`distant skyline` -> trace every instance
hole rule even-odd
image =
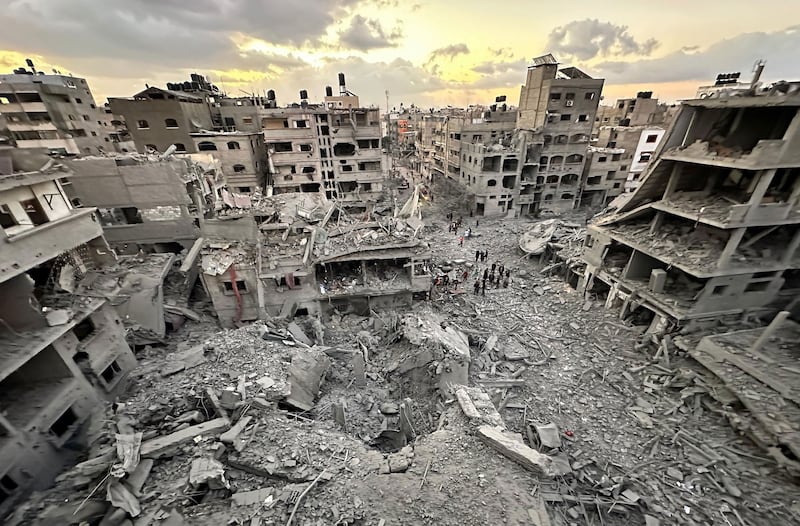
[[[413,0],[409,3],[393,0],[192,0],[10,0],[0,14],[0,72],[9,73],[32,57],[38,69],[50,73],[53,68],[87,78],[97,99],[131,96],[146,86],[187,80],[191,72],[203,74],[233,97],[274,88],[280,105],[298,101],[300,88],[308,90],[312,102],[322,100],[325,85],[337,86],[337,72],[345,72],[349,88],[361,97],[362,104],[386,107],[385,90],[389,91],[389,107],[416,104],[419,108],[491,103],[498,94],[516,106],[530,58],[552,52],[563,65],[574,65],[595,78],[605,78],[604,104],[648,90],[667,103],[694,96],[697,86],[711,82],[719,72],[741,71],[743,80],[749,78],[755,60],[767,60],[763,81],[800,79],[796,50],[800,48],[800,8],[795,0],[773,0],[767,7],[751,0],[708,0],[698,3],[685,0],[617,0],[610,2],[575,0],[565,3],[532,0],[509,0],[495,4],[472,0]]]

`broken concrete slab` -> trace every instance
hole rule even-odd
[[[473,403],[471,398],[464,388],[461,388],[456,390],[455,394],[458,402],[463,412],[470,420],[479,419],[481,415]]]
[[[535,473],[550,477],[566,474],[561,467],[557,466],[549,456],[540,453],[524,444],[520,435],[510,433],[498,427],[483,425],[478,428],[478,436],[485,443],[503,455],[519,464],[523,467]]]
[[[247,506],[259,504],[263,504],[269,497],[274,495],[274,488],[269,487],[261,489],[235,493],[231,496],[232,506]]]
[[[243,417],[234,425],[228,430],[220,435],[219,440],[224,443],[228,444],[232,444],[241,433],[251,421],[253,417],[248,415]]]
[[[298,342],[308,346],[309,347],[313,346],[313,343],[308,337],[301,327],[295,322],[292,322],[288,325],[287,330],[292,337]]]
[[[140,496],[142,487],[143,487],[151,471],[155,461],[151,459],[142,459],[134,471],[125,479],[124,483],[133,494],[138,497]]]
[[[548,514],[546,505],[541,497],[537,497],[537,502],[536,506],[527,510],[529,518],[532,526],[551,526],[551,522]]]
[[[315,400],[319,392],[320,385],[324,375],[330,367],[331,363],[326,354],[320,350],[314,349],[305,349],[295,353],[289,366],[288,379],[290,386],[290,392],[284,401],[288,404],[299,409],[307,411],[313,408]]]
[[[193,460],[190,469],[188,477],[189,483],[192,487],[196,488],[205,484],[210,489],[227,489],[231,487],[225,478],[225,471],[222,463],[212,458],[199,458]]]
[[[538,437],[540,444],[544,447],[551,449],[556,449],[561,447],[561,437],[557,426],[553,423],[547,424],[534,424],[534,428]]]
[[[230,428],[230,421],[226,418],[217,418],[173,433],[155,438],[142,443],[140,453],[143,458],[152,458],[156,459],[169,455],[176,446],[183,444],[192,440],[197,436],[206,435],[215,435]]]

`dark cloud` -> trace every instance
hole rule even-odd
[[[106,60],[129,59],[175,67],[203,64],[207,67],[220,67],[238,51],[229,37],[236,32],[277,44],[298,45],[316,42],[347,8],[357,4],[358,0],[293,0],[289,6],[282,0],[193,0],[189,3],[182,0],[109,0],[99,3],[95,0],[11,0],[0,13],[0,48],[21,49],[28,52],[72,58],[94,58],[97,64],[93,71],[100,69]]]
[[[436,49],[430,53],[427,63],[429,64],[440,58],[448,58],[452,60],[457,56],[463,54],[468,54],[470,51],[466,43],[456,43],[458,44],[453,44]]]
[[[602,62],[593,66],[593,71],[597,74],[606,76],[616,84],[658,82],[673,82],[691,80],[711,80],[720,72],[741,71],[746,79],[753,63],[759,59],[766,59],[767,63],[764,78],[777,79],[795,79],[800,77],[800,72],[797,68],[797,50],[800,46],[800,24],[783,30],[770,33],[760,32],[742,34],[716,43],[703,50],[688,50],[684,48],[660,58],[640,60],[631,62],[615,61]]]
[[[628,27],[623,25],[616,25],[609,22],[602,22],[596,19],[587,19],[571,22],[566,25],[554,28],[549,35],[545,50],[556,55],[581,60],[588,60],[600,56],[649,55],[660,43],[652,38],[642,42],[638,41],[628,33]]]
[[[393,30],[391,33],[387,33],[382,27],[378,20],[366,18],[360,15],[357,15],[352,18],[349,26],[338,33],[340,43],[345,45],[346,48],[364,51],[379,48],[394,47],[398,45],[398,41],[401,35],[398,29]]]

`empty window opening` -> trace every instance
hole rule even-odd
[[[118,376],[121,371],[119,364],[115,361],[110,362],[112,363],[102,371],[101,375],[105,382],[109,384]]]
[[[224,291],[226,295],[234,295],[234,283],[231,281],[223,281]],[[236,280],[235,285],[236,289],[239,293],[243,293],[247,292],[246,282],[243,280]]]
[[[240,148],[240,144],[236,141],[229,141],[227,144],[227,148],[230,150],[239,150]]]
[[[37,198],[21,201],[20,203],[33,225],[37,226],[48,222],[48,218]]]
[[[300,151],[307,152],[311,152],[312,150],[312,145],[310,144],[301,144],[299,145]]]
[[[175,143],[174,145],[176,149],[177,152],[185,152],[187,151],[185,145],[182,143]]]
[[[79,341],[83,341],[87,339],[95,332],[96,328],[95,324],[91,319],[87,317],[75,326],[72,331],[75,335]]]
[[[563,114],[560,116],[560,120],[563,121],[570,121],[571,119],[571,114]]]
[[[496,186],[497,184],[497,180],[493,179],[489,179],[487,182],[487,186],[492,187]]]
[[[271,143],[270,147],[274,152],[279,153],[293,152],[292,143],[290,142],[278,142],[276,143]]]
[[[246,167],[244,165],[240,164],[236,164],[232,166],[234,173],[242,173],[246,171]]]
[[[236,189],[241,193],[250,193],[251,191],[251,187],[249,186],[240,186]]]
[[[140,129],[149,129],[149,124],[147,120],[138,120],[137,123],[137,128]]]
[[[336,143],[333,148],[334,152],[334,155],[339,156],[351,156],[355,154],[356,150],[356,146],[351,143]]]
[[[646,141],[648,143],[654,143],[657,141],[658,137],[658,135],[653,134],[647,136]]]
[[[201,151],[215,151],[217,150],[217,146],[212,142],[208,141],[203,141],[198,144],[198,150]]]
[[[584,114],[580,114],[578,118],[578,122],[587,122],[588,120],[588,115]]]
[[[169,129],[175,129],[179,128],[177,120],[172,118],[167,118],[169,119],[165,119],[165,127]]]
[[[50,432],[59,437],[63,437],[69,430],[71,426],[77,422],[77,416],[71,408],[68,408],[50,427]]]

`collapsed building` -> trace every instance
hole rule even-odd
[[[199,236],[198,219],[211,212],[221,190],[213,174],[209,175],[201,165],[188,158],[169,157],[133,153],[109,157],[84,157],[62,161],[73,170],[69,177],[62,180],[61,185],[75,206],[95,207],[106,239],[118,253],[134,254],[141,250],[179,252],[192,246]]]
[[[32,488],[46,488],[60,470],[74,458],[79,428],[100,400],[111,400],[124,390],[127,377],[137,361],[125,340],[125,330],[117,313],[106,298],[85,288],[86,281],[96,270],[114,264],[114,256],[105,241],[94,208],[73,208],[59,180],[70,175],[65,167],[37,152],[14,149],[4,151],[0,160],[0,513],[4,513],[20,497]]]
[[[369,217],[349,215],[342,207],[318,194],[298,193],[267,197],[202,223],[203,247],[201,251],[202,282],[224,327],[269,316],[289,318],[299,314],[317,315],[328,311],[368,313],[372,309],[411,304],[413,294],[424,294],[430,287],[429,250],[416,236],[423,224],[413,211],[405,217]]]
[[[606,305],[620,309],[620,316],[638,316],[653,329],[705,319],[746,314],[766,314],[798,305],[795,299],[800,289],[800,135],[800,83],[780,83],[760,89],[755,80],[747,92],[685,101],[639,186],[610,216],[603,217],[588,228],[583,255],[585,264],[580,287],[588,291],[603,291],[607,294]]]

